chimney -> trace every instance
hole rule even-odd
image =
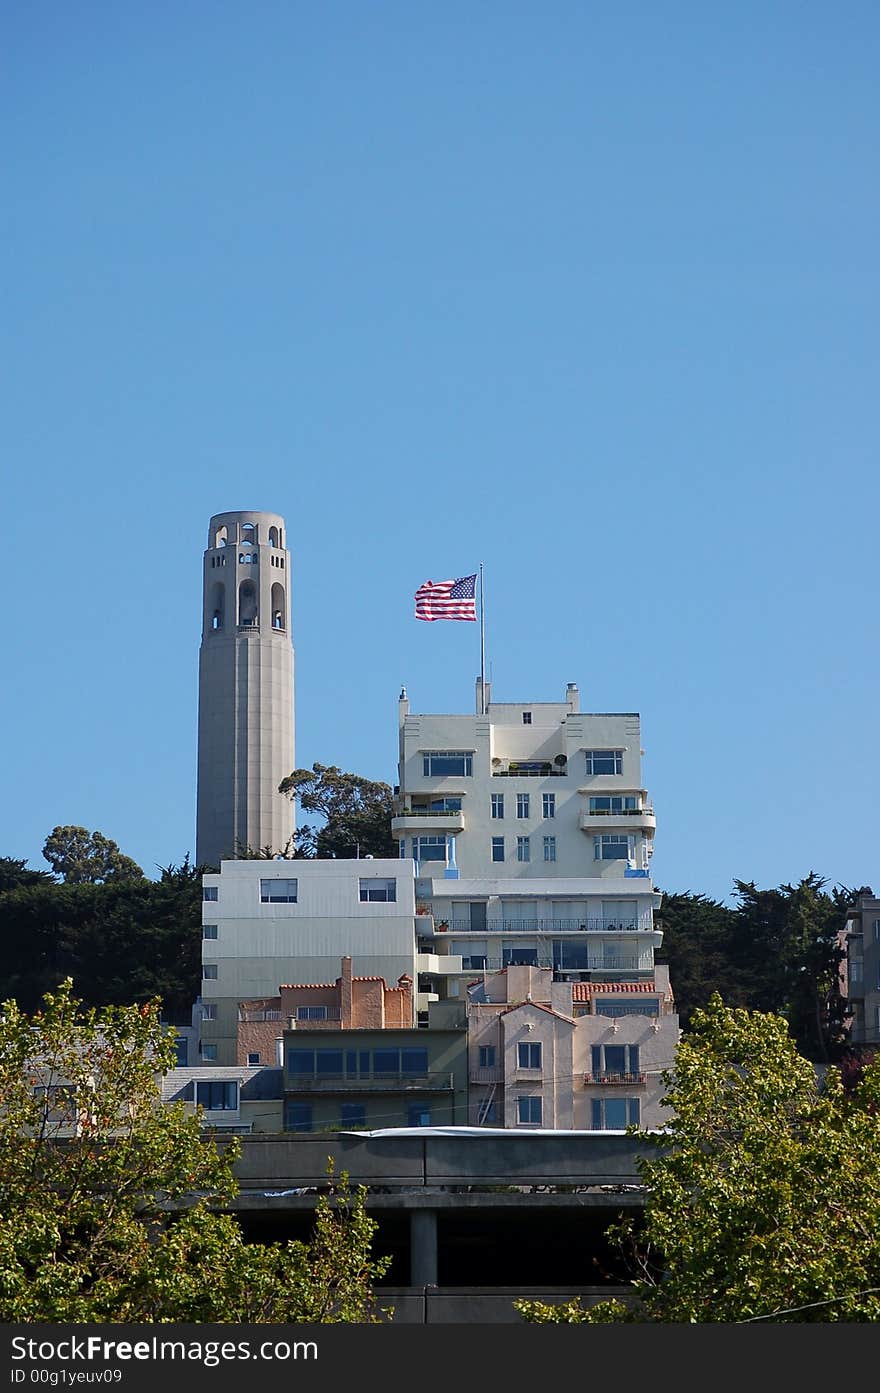
[[[481,677],[477,677],[476,682],[476,702],[475,704],[476,714],[481,715],[486,714],[489,708],[491,693],[491,684]]]
[[[340,999],[341,1029],[352,1029],[353,998],[352,975],[352,957],[347,955],[341,959]]]
[[[566,692],[566,703],[571,713],[580,713],[580,707],[579,690],[577,684],[573,682],[568,682]]]

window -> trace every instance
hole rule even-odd
[[[373,1053],[373,1070],[375,1074],[398,1074],[400,1070],[400,1051],[395,1049],[375,1049]]]
[[[343,1051],[339,1049],[319,1049],[315,1051],[316,1063],[316,1075],[342,1076],[343,1072]]]
[[[590,796],[589,801],[589,812],[596,814],[613,814],[637,811],[637,798],[633,795],[622,795],[620,796]]]
[[[495,1067],[496,1061],[496,1047],[493,1045],[481,1045],[479,1048],[479,1068],[491,1068]]]
[[[528,793],[517,793],[517,818],[528,818],[530,814],[530,797]]]
[[[420,862],[435,861],[446,862],[446,837],[441,835],[421,836],[413,838],[413,858]]]
[[[491,840],[491,858],[493,862],[503,862],[505,858],[504,843],[504,836],[500,837],[493,837]]]
[[[592,1126],[593,1130],[623,1130],[629,1125],[638,1125],[640,1121],[640,1104],[638,1098],[612,1098],[595,1098],[591,1100]]]
[[[518,1068],[523,1069],[541,1069],[542,1047],[541,1042],[522,1041],[518,1043]]]
[[[522,723],[525,725],[530,725],[532,722],[532,713],[529,711],[524,711],[522,714]]]
[[[429,751],[423,753],[423,774],[427,777],[465,776],[472,776],[473,753],[461,751]]]
[[[204,902],[218,902],[219,887],[215,886],[203,886],[203,892],[202,897]]]
[[[551,793],[544,793],[542,796],[542,815],[544,819],[551,819],[555,818],[555,794]]]
[[[207,1020],[215,1020],[217,1016],[217,1008],[215,1003],[203,1003],[201,1010],[202,1012],[202,1019]]]
[[[491,794],[491,817],[494,819],[504,819],[504,794]]]
[[[528,836],[517,836],[517,862],[528,862],[530,859],[530,840]]]
[[[215,963],[204,963],[203,966],[202,973],[203,979],[210,980],[218,980],[218,965]]]
[[[446,797],[431,799],[428,804],[428,810],[438,812],[454,812],[461,811],[462,807],[462,797]]]
[[[497,1103],[493,1100],[484,1099],[479,1103],[478,1110],[478,1125],[494,1125],[497,1121]]]
[[[202,1058],[206,1061],[213,1062],[217,1060],[217,1045],[214,1043],[203,1043],[201,1047]]]
[[[643,1000],[636,1000],[605,998],[600,996],[595,999],[594,1009],[596,1014],[609,1017],[619,1017],[630,1015],[653,1017],[659,1016],[659,998],[651,998]]]
[[[351,1129],[364,1127],[366,1123],[366,1110],[365,1105],[358,1103],[342,1103],[341,1108],[341,1125],[345,1128]]]
[[[297,1020],[324,1020],[328,1019],[328,1008],[325,1004],[315,1006],[297,1006],[296,1015]]]
[[[239,1088],[237,1081],[200,1081],[196,1083],[196,1103],[209,1111],[237,1111],[239,1104],[238,1094]]]
[[[430,1105],[423,1103],[410,1103],[407,1109],[407,1125],[410,1127],[427,1127],[431,1126],[431,1120]]]
[[[287,1051],[287,1062],[288,1072],[293,1075],[306,1076],[315,1074],[315,1050],[292,1048]]]
[[[359,878],[359,894],[360,902],[396,902],[396,882],[394,878],[389,879],[369,878]]]
[[[627,1076],[637,1076],[639,1072],[640,1057],[638,1045],[606,1045],[591,1046],[591,1069],[594,1079],[598,1077],[618,1079]]]
[[[286,1101],[284,1121],[286,1131],[303,1132],[312,1132],[312,1108],[311,1104],[290,1101]]]
[[[517,1120],[519,1124],[536,1125],[540,1126],[542,1122],[542,1098],[538,1096],[518,1096],[517,1101]]]
[[[271,878],[273,879],[260,879],[260,897],[262,903],[296,903],[298,894],[298,879]]]
[[[188,1042],[186,1037],[178,1036],[175,1040],[176,1065],[179,1067],[186,1067],[188,1063]]]
[[[873,922],[873,935],[874,941],[880,941],[880,919],[875,919]]]
[[[415,1074],[422,1075],[428,1073],[428,1051],[424,1048],[403,1048],[401,1052],[401,1072],[405,1074]]]
[[[260,1052],[248,1052],[247,1059],[247,1064],[250,1066],[257,1066],[261,1065],[261,1056]]]
[[[849,982],[854,985],[862,983],[863,979],[863,959],[849,959],[848,972]]]
[[[544,836],[543,841],[543,858],[545,862],[556,862],[556,840],[555,836]]]
[[[634,843],[633,838],[622,835],[601,834],[594,837],[594,859],[607,860],[628,860],[634,857]]]
[[[586,775],[620,775],[623,771],[623,750],[586,750]]]
[[[218,937],[218,926],[215,924],[205,924],[203,927],[203,939],[216,940]]]

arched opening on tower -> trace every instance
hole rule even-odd
[[[280,530],[274,525],[269,528],[268,538],[270,547],[277,548],[281,545],[280,540]]]
[[[258,540],[257,533],[257,528],[255,524],[248,522],[242,524],[241,529],[241,540],[243,544],[251,544],[256,545]]]
[[[225,587],[217,581],[212,588],[209,611],[212,631],[222,630],[224,626],[225,596]]]
[[[217,548],[227,545],[228,541],[228,534],[226,525],[222,525],[215,530],[213,546]]]
[[[278,630],[286,630],[286,603],[285,590],[282,584],[274,582],[271,589],[272,628]]]
[[[241,627],[253,628],[258,626],[258,604],[256,587],[253,581],[245,580],[240,583],[238,594],[239,617],[238,622]]]

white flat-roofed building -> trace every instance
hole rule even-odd
[[[203,876],[201,1057],[204,1064],[235,1064],[239,1002],[276,996],[281,982],[328,983],[337,979],[341,957],[354,957],[359,975],[377,975],[394,984],[405,974],[416,982],[460,972],[460,964],[450,957],[435,958],[430,941],[421,952],[421,929],[430,930],[432,921],[416,914],[414,864],[408,860],[363,858],[348,860],[223,860],[220,872]],[[423,1012],[436,994],[423,990],[414,1001]]]
[[[404,690],[399,700],[399,783],[392,829],[402,855],[416,861],[422,876],[500,877],[534,881],[560,877],[620,878],[624,874],[647,876],[655,827],[654,812],[642,783],[640,719],[638,713],[581,713],[577,685],[569,683],[563,703],[484,703],[484,686],[477,681],[477,712],[473,715],[413,714]]]

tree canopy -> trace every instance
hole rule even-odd
[[[10,876],[11,887],[0,892],[0,1000],[13,996],[24,1010],[36,1010],[44,992],[55,987],[68,975],[73,978],[78,994],[91,1005],[140,1002],[160,995],[167,1012],[186,1012],[199,994],[201,965],[201,871],[185,860],[181,865],[164,867],[158,880],[120,878],[100,883],[58,883],[47,873],[30,873],[34,878]]]
[[[311,770],[297,769],[279,784],[279,792],[297,800],[303,812],[316,814],[324,820],[323,826],[303,825],[295,835],[296,856],[322,858],[349,858],[359,856],[393,857],[397,855],[397,847],[391,835],[391,819],[393,811],[393,791],[388,784],[341,771],[338,767],[314,763]]]
[[[245,1245],[235,1217],[213,1207],[230,1203],[237,1189],[233,1174],[237,1143],[218,1145],[202,1132],[199,1118],[160,1101],[158,1076],[174,1064],[173,1039],[159,1024],[157,1003],[87,1010],[73,995],[69,981],[45,997],[42,1010],[29,1018],[10,1000],[0,1011],[0,1322],[371,1322],[379,1319],[371,1284],[388,1266],[369,1253],[375,1226],[365,1213],[363,1191],[351,1192],[344,1177],[318,1202],[311,1241]]]
[[[837,887],[829,891],[824,880],[812,872],[796,884],[784,884],[775,889],[760,890],[754,882],[734,881],[736,905],[730,908],[700,894],[664,894],[660,914],[664,935],[661,957],[667,963],[682,1027],[687,1031],[694,1010],[706,1006],[712,994],[718,992],[728,1005],[748,1007],[785,1016],[800,1050],[818,1062],[838,1057],[845,1040],[845,1002],[839,990],[839,968],[843,954],[839,940],[849,907],[856,902],[858,891]]]
[[[785,1021],[773,1014],[726,1007],[716,994],[705,1011],[694,1011],[690,1033],[679,1043],[674,1070],[665,1073],[669,1127],[647,1144],[639,1164],[646,1200],[642,1223],[622,1222],[613,1233],[632,1261],[634,1310],[612,1301],[585,1310],[577,1302],[554,1307],[532,1302],[516,1303],[528,1321],[785,1322],[880,1320],[880,1063],[868,1065],[855,1092],[845,1093],[839,1070],[830,1067],[821,1084],[813,1064],[799,1055]]]
[[[43,855],[56,875],[60,875],[66,884],[101,883],[121,880],[144,879],[144,872],[133,860],[121,852],[116,842],[97,831],[91,833],[84,827],[70,825],[55,827],[44,842]]]

